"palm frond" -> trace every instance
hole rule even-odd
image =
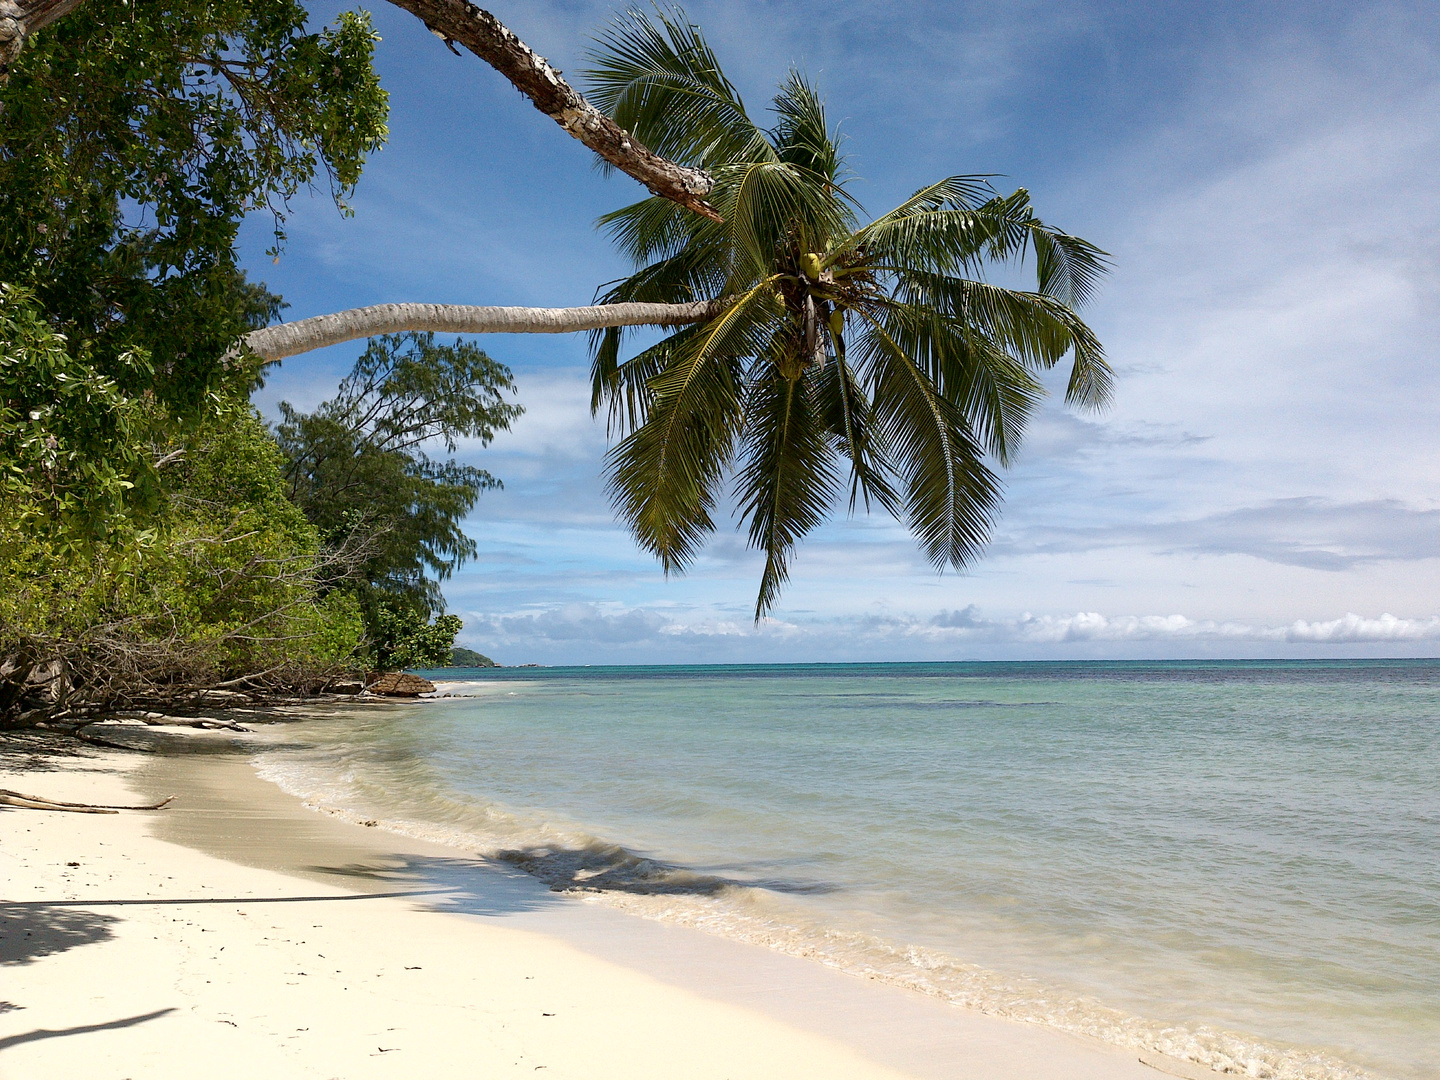
[[[736,479],[735,491],[742,519],[749,521],[749,542],[767,555],[754,614],[757,621],[770,610],[789,574],[789,560],[796,542],[824,521],[835,494],[838,479],[832,458],[833,451],[820,417],[820,407],[809,379],[787,379],[767,357],[758,362],[746,395],[744,443],[742,453],[745,462]]]
[[[877,248],[882,251],[899,253],[908,250],[915,243],[910,237],[924,234],[948,223],[950,234],[964,239],[976,226],[976,219],[968,217],[993,200],[993,192],[985,176],[960,176],[949,177],[920,189],[898,206],[853,233],[835,248],[827,263],[834,264],[844,255],[863,248]]]
[[[671,257],[696,240],[692,219],[714,227],[715,223],[697,215],[668,198],[653,196],[601,216],[595,224],[634,265],[640,266],[657,259]]]
[[[1074,355],[1070,377],[1068,381],[1065,400],[1068,405],[1092,411],[1102,410],[1110,404],[1113,396],[1113,371],[1106,360],[1101,344],[1087,326],[1076,317],[1073,331],[1075,338]]]
[[[608,400],[611,406],[609,422],[611,433],[630,430],[643,420],[649,399],[648,381],[664,368],[673,344],[683,340],[689,329],[670,336],[623,364],[618,359],[627,330],[614,327],[590,332],[592,360],[592,416]],[[632,276],[602,288],[595,298],[598,304],[637,302],[680,303],[721,295],[725,278],[723,265],[717,265],[716,253],[701,245],[690,245],[673,255],[645,267]],[[722,250],[719,260],[727,259]]]
[[[1084,306],[1093,298],[1100,278],[1109,268],[1110,263],[1106,252],[1081,238],[1047,228],[1037,221],[1030,227],[1030,239],[1035,248],[1039,291],[1058,300],[1072,309]]]
[[[589,99],[656,153],[675,161],[707,168],[716,163],[774,157],[761,133],[749,118],[739,94],[720,69],[718,60],[697,26],[677,7],[668,12],[657,7],[653,17],[633,9],[618,16],[597,38],[583,74]]]
[[[1001,498],[998,480],[983,462],[983,451],[973,438],[964,411],[940,394],[926,373],[886,331],[880,320],[865,316],[865,328],[856,345],[869,366],[877,423],[885,436],[894,468],[904,482],[904,506],[907,523],[937,571],[948,565],[961,569],[976,558],[987,539]]]
[[[771,105],[779,120],[769,135],[781,160],[796,165],[838,187],[846,176],[845,159],[839,151],[839,138],[828,128],[823,100],[813,86],[798,71],[791,69]]]
[[[712,531],[716,487],[732,459],[743,414],[744,358],[759,355],[775,330],[779,307],[768,280],[760,282],[725,311],[672,348],[667,365],[649,381],[650,400],[644,422],[613,448],[607,458],[613,502],[641,544],[660,558],[667,573],[683,571],[706,534]]]
[[[703,332],[703,325],[685,328],[664,338],[622,363],[618,358],[621,340],[619,327],[600,332],[603,336],[592,363],[592,415],[597,414],[601,406],[608,403],[607,432],[612,436],[629,434],[645,423],[653,397],[652,382],[675,362],[694,337]]]
[[[876,429],[874,409],[857,376],[844,358],[837,355],[814,376],[815,390],[820,406],[820,415],[838,454],[849,462],[851,474],[849,511],[853,514],[861,498],[868,512],[872,500],[897,517],[902,513],[900,500],[890,480],[891,468],[882,436]]]
[[[1029,419],[1044,394],[1043,385],[982,326],[949,316],[929,303],[899,302],[886,305],[875,316],[890,340],[919,366],[935,387],[935,392],[960,409],[973,433],[1001,465],[1008,464],[1014,449],[1018,446]]]
[[[731,169],[717,171],[717,188],[712,194],[712,201],[724,218],[732,250],[732,287],[747,284],[770,270],[778,250],[785,241],[807,195],[804,172],[795,166],[777,162],[748,162]]]

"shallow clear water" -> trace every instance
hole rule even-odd
[[[591,898],[797,953],[989,1010],[1265,1077],[1335,1077],[1364,1072],[1400,1078],[1440,1077],[1440,662],[1116,663],[530,669],[440,673],[454,699],[306,722],[306,746],[267,753],[261,771],[315,801],[512,860],[559,888],[584,889]]]

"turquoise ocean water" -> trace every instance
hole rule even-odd
[[[260,772],[319,805],[508,860],[587,899],[749,940],[986,1010],[1262,1077],[1440,1077],[1440,661],[981,664],[513,669],[435,672],[450,699],[306,721],[301,746],[280,744],[260,757]]]

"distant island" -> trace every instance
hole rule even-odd
[[[488,668],[501,666],[492,659],[473,650],[461,647],[453,647],[448,667]]]

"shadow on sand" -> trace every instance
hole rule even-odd
[[[177,1010],[173,1007],[153,1011],[148,1013],[102,1023],[83,1025],[61,1029],[38,1029],[0,1039],[0,1050],[5,1050],[17,1045],[46,1039],[128,1028],[169,1014]]]
[[[83,910],[79,904],[46,901],[18,902],[0,902],[0,965],[22,965],[81,946],[107,941],[113,936],[113,925],[119,921],[116,917]]]

